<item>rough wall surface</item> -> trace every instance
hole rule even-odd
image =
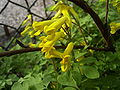
[[[9,3],[5,10],[0,14],[0,23],[2,23],[17,27],[18,27],[25,18],[28,13],[26,9],[23,8],[18,6],[11,3]],[[35,4],[31,9],[32,12],[40,16],[45,17],[44,7],[43,2],[43,0],[38,0]],[[10,0],[12,1],[19,4],[24,6],[27,7],[26,2],[25,4],[25,0]],[[7,2],[7,0],[0,0],[0,10],[4,7]],[[47,5],[50,5],[54,2],[52,0],[45,0]],[[36,0],[28,0],[29,5],[30,5]]]
[[[0,0],[0,45],[1,45],[1,43],[5,43],[7,41],[8,38],[10,40],[10,38],[5,36],[5,32],[3,27],[4,25],[1,25],[1,24],[4,24],[15,27],[17,29],[21,25],[22,21],[24,21],[25,18],[25,19],[28,13],[27,9],[24,9],[27,8],[27,4],[26,3],[25,0],[10,0],[11,2],[8,3],[8,0]],[[45,14],[44,4],[43,1],[45,1],[47,7],[51,5],[54,3],[53,0],[27,0],[30,7],[33,4],[34,1],[35,3],[30,10],[31,10],[31,12],[35,13],[36,15],[39,15],[39,16],[46,18],[46,15]],[[15,29],[9,28],[9,32],[15,32]],[[36,16],[33,17],[35,20],[40,20],[40,18]],[[5,6],[8,3],[7,7],[3,10],[2,14],[1,11]],[[23,6],[26,8],[21,7],[13,3],[16,3]],[[12,36],[14,36],[15,33],[12,33]],[[13,2],[12,4],[11,2]],[[50,13],[48,12],[48,14]],[[36,1],[36,2],[35,2]]]

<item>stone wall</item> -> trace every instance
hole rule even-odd
[[[27,10],[19,6],[15,5],[11,3],[9,3],[5,10],[0,14],[0,23],[6,24],[11,26],[15,26],[14,27],[18,28],[22,22],[25,18],[28,13]],[[43,0],[37,0],[37,1],[33,7],[31,9],[32,12],[40,16],[45,17],[44,7]],[[10,0],[21,5],[27,7],[25,0]],[[0,0],[0,12],[3,7],[4,7],[8,0]],[[54,3],[52,0],[45,0],[45,1],[47,5],[48,6],[49,6]],[[29,6],[36,0],[27,0],[29,4]],[[1,25],[0,26],[0,33],[2,33],[4,31]],[[34,19],[41,19],[39,18],[34,16]]]

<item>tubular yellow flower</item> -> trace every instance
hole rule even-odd
[[[62,54],[62,53],[58,51],[53,47],[52,46],[51,50],[45,53],[45,57],[48,58],[60,58]]]
[[[64,52],[63,55],[69,55],[71,52],[73,48],[74,44],[73,42],[70,42]]]
[[[44,29],[44,27],[49,25],[53,23],[53,22],[57,20],[45,20],[47,21],[37,22],[38,21],[33,22],[32,26],[33,28],[36,32],[33,34],[36,36],[40,35],[40,34]]]
[[[72,27],[72,20],[69,14],[69,13],[73,15],[76,19],[78,22],[79,20],[79,19],[78,15],[71,6],[68,6],[66,5],[61,1],[57,3],[53,8],[54,11],[58,11],[52,19],[60,18],[60,17],[64,16],[68,18],[68,21],[66,23],[68,27]]]
[[[42,48],[47,41],[47,40],[45,36],[41,36],[40,39],[41,40],[43,41],[37,46],[40,48]]]
[[[55,33],[59,28],[60,30],[60,27],[64,24],[67,19],[67,17],[60,17],[62,18],[58,19],[50,25],[49,26],[45,26],[44,31],[47,35],[48,35]]]
[[[42,30],[38,30],[38,31],[34,33],[34,37],[35,36],[41,35],[39,34],[43,31]]]
[[[46,25],[49,25],[56,21],[57,20],[45,20],[47,21],[42,21],[40,22],[34,21],[32,25],[36,32],[36,30],[41,30],[42,29],[43,30]]]
[[[29,31],[28,35],[29,34],[31,38],[35,36],[34,35],[35,31],[33,30]]]
[[[46,39],[49,41],[53,40],[55,37],[55,33],[54,33],[50,35],[47,35]]]
[[[47,52],[50,51],[52,47],[53,47],[55,42],[53,41],[48,41],[42,46],[44,47],[40,50],[43,52]]]
[[[36,44],[30,43],[29,42],[29,47],[32,47],[30,48],[35,47],[36,47]]]
[[[61,65],[61,70],[64,72],[68,71],[70,68],[71,64],[70,55],[65,55],[60,63]]]
[[[118,23],[112,22],[111,24],[110,22],[111,31],[110,32],[111,34],[115,34],[116,32],[116,31],[120,29],[120,23]]]
[[[28,15],[26,20],[23,21],[22,25],[25,25],[28,21],[32,21],[32,15],[30,15],[32,14]]]
[[[49,35],[50,39],[48,37],[44,37],[44,39],[43,39],[42,44],[39,45],[39,47],[43,47],[42,50],[41,50],[42,52],[47,52],[51,50],[51,48],[53,47],[56,41],[58,40],[64,36],[64,33],[63,32],[56,32],[55,35],[52,34],[51,36]],[[46,41],[44,42],[44,41]],[[52,37],[53,37],[53,38]],[[45,40],[46,39],[46,40]]]
[[[72,25],[72,20],[69,14],[69,11],[70,7],[65,5],[61,5],[61,8],[63,16],[65,16],[69,19],[68,20],[66,23],[68,27],[71,27]]]
[[[71,64],[71,59],[70,54],[73,48],[74,44],[73,42],[70,42],[64,52],[61,58],[62,58],[62,61],[60,63],[61,65],[61,69],[64,73],[65,72],[70,68]]]
[[[54,11],[58,9],[59,8],[59,4],[60,5],[64,2],[60,1],[54,5],[54,8],[53,6],[51,10]]]
[[[23,35],[29,31],[32,30],[32,26],[29,24],[25,27],[24,31],[21,32],[21,35]]]
[[[64,5],[65,4],[61,1],[59,2],[55,5],[54,10],[57,10],[58,11],[52,19],[56,19],[62,16],[63,18],[63,16],[67,17],[67,22],[66,23],[70,28],[72,24],[71,16],[70,18],[69,12],[70,6]]]
[[[62,12],[60,11],[62,10],[58,10],[58,11],[52,19],[52,20],[55,19],[59,18],[60,17]]]

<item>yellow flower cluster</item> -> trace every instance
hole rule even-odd
[[[115,34],[116,32],[116,31],[120,29],[120,23],[118,23],[112,22],[111,24],[110,22],[111,31],[110,32],[111,34]]]
[[[61,65],[61,69],[64,73],[65,72],[70,68],[71,62],[71,58],[70,54],[73,48],[74,44],[75,43],[71,42],[67,45],[67,47],[63,53],[60,52],[56,50],[54,46],[56,42],[67,35],[66,31],[67,32],[69,32],[69,30],[72,26],[72,17],[71,19],[70,14],[75,17],[77,21],[79,19],[77,14],[72,7],[69,6],[64,4],[61,0],[60,2],[59,2],[54,6],[52,10],[57,11],[57,12],[54,17],[50,20],[42,21],[41,22],[33,21],[33,24],[28,24],[25,28],[25,30],[20,34],[24,35],[26,32],[31,36],[29,37],[40,36],[41,32],[45,33],[46,36],[42,36],[39,38],[41,41],[41,42],[38,46],[39,48],[43,48],[41,50],[44,54],[45,52],[45,57],[50,59],[51,58],[60,58],[62,59],[60,63]],[[29,21],[31,16],[29,16],[27,20],[26,19],[25,24],[28,19]],[[30,45],[33,46],[35,45]]]

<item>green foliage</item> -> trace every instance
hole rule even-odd
[[[76,5],[70,3],[75,9],[78,13],[80,18],[80,26],[89,44],[89,45],[85,47],[82,49],[75,49],[74,48],[72,56],[73,56],[71,63],[73,64],[68,72],[61,72],[60,67],[60,59],[55,58],[54,60],[50,59],[50,60],[43,57],[43,53],[39,51],[35,52],[25,53],[17,55],[6,57],[4,57],[0,58],[0,90],[120,90],[120,85],[119,87],[120,79],[120,40],[119,36],[115,36],[114,41],[113,41],[116,52],[97,51],[93,51],[93,53],[92,53],[85,48],[89,46],[98,47],[104,47],[102,36],[100,34],[92,19],[92,18]],[[93,0],[85,0],[95,11],[100,17],[103,22],[104,22],[105,14],[106,14],[105,7],[106,3],[104,2]],[[71,31],[71,37],[72,41],[75,41],[75,45],[79,45],[84,41],[83,37],[81,33],[78,33],[78,27],[74,24]],[[108,26],[110,22],[115,21],[119,18],[119,15],[115,7],[113,7],[110,3],[109,7],[108,24]],[[27,34],[25,37],[20,38],[20,39],[23,43],[27,44],[32,41],[28,38]],[[10,49],[13,50],[22,48],[18,45],[17,45]],[[65,39],[61,40],[63,45],[69,42]],[[83,57],[80,61],[76,61],[76,59]],[[60,45],[62,44],[58,42],[56,45]],[[0,52],[3,52],[2,48],[1,50],[0,48]],[[59,50],[63,51],[62,49]],[[94,1],[94,3],[91,2]],[[35,39],[38,40],[38,38]]]
[[[83,66],[82,69],[83,69],[83,73],[84,73],[86,77],[92,79],[99,78],[99,73],[95,67],[91,66]]]

